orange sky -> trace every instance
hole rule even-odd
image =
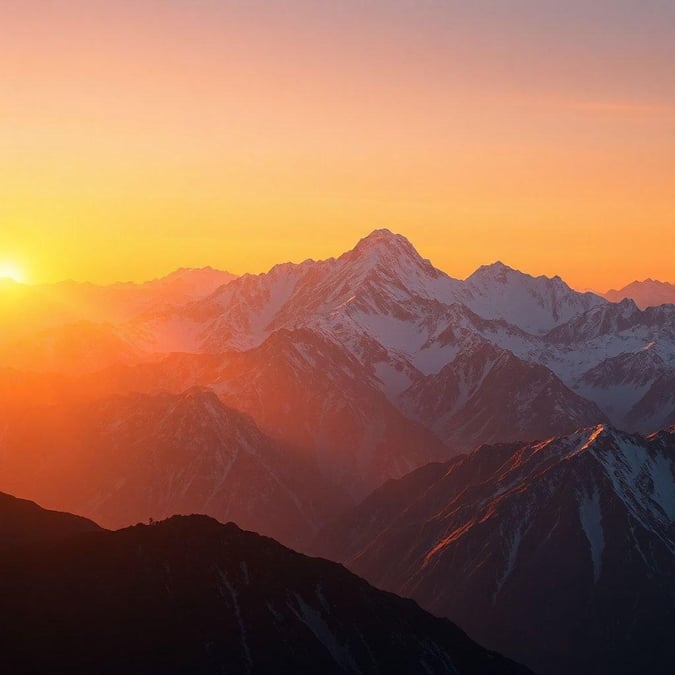
[[[531,273],[559,274],[576,287],[602,290],[648,276],[675,282],[675,5],[665,2],[520,0],[463,2],[422,0],[325,1],[289,0],[2,0],[0,16],[0,263],[20,265],[31,282],[73,278],[100,282],[148,279],[182,266],[214,265],[234,272],[263,271],[276,262],[339,254],[375,227],[388,227],[409,237],[422,253],[453,276],[464,277],[479,265],[498,259]]]

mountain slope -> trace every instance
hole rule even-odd
[[[16,498],[10,495],[0,492],[0,557],[5,552],[25,546],[59,540],[84,533],[100,531],[100,527],[94,522],[81,517],[61,512],[45,510],[33,502]]]
[[[415,303],[452,303],[459,283],[434,267],[420,256],[408,240],[387,230],[376,230],[337,259],[278,265],[265,274],[244,276],[190,308],[189,316],[178,312],[186,321],[199,322],[203,327],[199,349],[206,351],[222,351],[229,348],[246,349],[257,346],[278,329],[310,328],[337,338],[333,331],[343,312],[348,312],[352,339],[363,333],[380,342],[384,349],[405,352],[418,348],[424,341],[414,324],[420,313]]]
[[[625,417],[625,426],[630,429],[637,429],[649,431],[656,429],[668,427],[675,424],[675,367],[671,367],[658,376],[644,395],[630,410]]]
[[[604,338],[608,339],[616,335],[636,338],[642,340],[644,344],[654,340],[654,335],[661,333],[672,341],[675,331],[675,305],[663,305],[640,310],[632,300],[626,299],[616,304],[607,303],[597,306],[550,331],[546,337],[548,344],[569,345]]]
[[[2,367],[35,372],[73,375],[93,373],[113,365],[129,365],[151,361],[154,357],[138,348],[135,343],[115,327],[109,324],[98,324],[85,321],[79,321],[49,328],[0,346],[0,363]]]
[[[480,444],[499,441],[530,440],[547,435],[558,435],[572,431],[578,427],[605,421],[605,416],[596,406],[568,389],[551,371],[540,365],[521,360],[507,350],[499,349],[486,342],[478,342],[463,351],[438,373],[420,379],[401,396],[403,410],[428,426],[450,447],[460,450],[470,449]]]
[[[411,602],[377,590],[334,563],[296,554],[273,541],[202,516],[176,517],[149,527],[142,525],[115,532],[100,531],[0,554],[0,594],[3,610],[0,616],[0,646],[6,672],[57,673],[222,673],[319,672],[328,673],[422,672],[427,673],[526,673],[525,669],[477,646],[450,622],[432,617]]]
[[[81,513],[114,528],[178,513],[203,512],[223,520],[234,519],[248,527],[297,545],[343,504],[343,498],[309,461],[292,448],[263,434],[249,417],[224,406],[210,390],[193,389],[179,395],[164,394],[115,396],[95,401],[28,408],[0,421],[0,489],[30,497],[52,507]]]
[[[276,332],[257,348],[241,353],[231,353],[221,366],[217,381],[211,385],[224,402],[251,415],[266,433],[291,443],[308,454],[327,478],[355,497],[361,497],[389,478],[398,477],[422,464],[450,456],[452,452],[423,426],[405,417],[380,391],[375,381],[354,357],[334,343],[309,330],[282,330]]]
[[[649,432],[667,425],[664,418],[654,419],[644,411],[640,413],[640,407],[636,407],[643,397],[652,391],[651,397],[655,397],[659,387],[657,383],[675,371],[675,367],[664,361],[652,344],[636,352],[627,352],[603,361],[583,374],[575,385],[575,389],[586,398],[596,401],[614,424],[623,428],[645,432]],[[667,406],[663,397],[654,401],[655,411],[667,411]],[[664,395],[668,387],[660,386]]]
[[[211,388],[227,406],[251,416],[265,434],[290,444],[321,469],[327,480],[340,485],[349,494],[361,497],[388,478],[398,477],[427,462],[449,457],[452,453],[434,434],[422,425],[407,418],[381,390],[377,373],[368,371],[353,355],[322,335],[308,329],[290,330],[282,329],[274,333],[258,347],[242,352],[234,350],[218,354],[175,354],[143,364],[110,367],[98,373],[75,378],[42,378],[0,369],[0,403],[13,406],[18,396],[29,406],[32,399],[52,403],[70,400],[105,398],[115,394],[182,392],[194,385]]]
[[[672,673],[675,659],[668,637],[675,629],[675,428],[644,439],[601,426],[537,443],[487,446],[445,464],[428,465],[400,480],[388,483],[321,535],[317,550],[338,560],[379,586],[415,598],[426,608],[460,623],[473,637],[543,673]]]
[[[589,292],[581,293],[574,291],[559,277],[550,278],[542,276],[536,278],[513,269],[499,262],[490,265],[482,266],[464,282],[458,299],[483,318],[505,320],[532,334],[543,334],[595,306],[606,304],[602,297]]]
[[[177,307],[207,296],[218,288],[231,282],[235,277],[227,272],[207,267],[200,269],[179,269],[164,277],[141,283],[116,283],[105,285],[67,281],[51,284],[27,285],[20,284],[0,285],[0,329],[0,342],[12,342],[27,335],[64,325],[84,321],[95,323],[120,323],[146,312],[155,312]]]

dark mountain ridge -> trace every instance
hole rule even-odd
[[[478,646],[453,624],[424,612],[414,602],[377,590],[337,564],[297,554],[272,540],[202,516],[178,516],[152,525],[141,525],[114,532],[94,529],[76,534],[68,518],[62,522],[61,537],[33,537],[33,544],[0,551],[0,644],[4,672],[42,674],[188,674],[301,672],[342,673],[482,673],[525,674],[528,670]],[[51,521],[54,515],[44,511],[25,520],[26,530],[43,527],[37,520]],[[10,497],[0,496],[0,524],[15,506]]]

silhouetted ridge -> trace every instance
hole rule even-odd
[[[0,555],[0,644],[5,672],[130,675],[194,673],[364,673],[387,672],[426,673],[527,673],[526,669],[478,646],[453,624],[425,613],[415,603],[375,589],[337,564],[300,555],[271,540],[204,516],[178,516],[150,525],[139,525],[114,532],[104,531]]]
[[[4,493],[0,493],[0,555],[4,550],[16,549],[22,546],[37,543],[57,540],[88,532],[100,531],[100,527],[93,521],[67,513],[42,509],[35,503],[31,501],[17,498]]]

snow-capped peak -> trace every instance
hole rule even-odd
[[[417,253],[414,247],[406,237],[400,234],[394,233],[390,230],[386,228],[380,228],[374,230],[369,234],[362,238],[356,245],[354,250],[372,249],[376,247],[397,248],[403,248],[417,255]]]
[[[534,277],[516,270],[499,261],[492,264],[480,267],[463,283],[459,299],[481,317],[487,319],[501,319],[514,324],[533,334],[542,334],[597,305],[606,303],[601,297],[591,293],[579,293],[570,288],[559,276],[549,278],[544,276]]]
[[[359,241],[353,249],[345,253],[338,258],[338,264],[365,265],[369,267],[382,266],[394,271],[401,268],[411,267],[424,269],[425,272],[435,277],[442,273],[435,269],[428,260],[423,259],[409,240],[402,235],[394,233],[387,229],[377,229]]]
[[[494,281],[500,283],[506,283],[508,275],[512,273],[521,274],[520,272],[500,261],[493,262],[495,263],[483,265],[476,269],[466,280],[467,282],[472,281]]]

